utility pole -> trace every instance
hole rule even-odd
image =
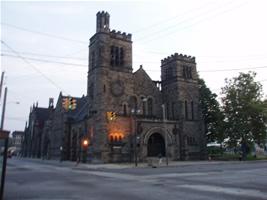
[[[167,136],[166,121],[166,113],[165,106],[166,105],[162,104],[163,116],[163,123],[165,134],[165,148],[166,162],[167,167],[168,165],[168,140]]]
[[[5,140],[4,149],[2,170],[1,179],[0,197],[0,199],[3,199],[4,191],[5,176],[6,172],[7,153],[8,145],[8,135],[7,138]],[[0,127],[0,131],[3,131],[4,125],[5,111],[6,103],[7,91],[7,87],[5,87],[4,102],[3,101],[2,115]],[[2,88],[2,84],[1,82],[1,86]]]
[[[7,87],[5,87],[4,99],[3,106],[2,110],[1,123],[0,129],[3,130],[4,126],[5,111],[6,105],[7,91]]]
[[[0,98],[1,100],[2,89],[3,85],[4,75],[5,72],[3,71],[1,76],[0,89]]]

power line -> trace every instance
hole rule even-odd
[[[217,10],[221,9],[223,7],[219,6],[215,8],[212,8],[206,11],[193,16],[186,19],[181,20],[177,23],[173,25],[168,26],[163,29],[163,27],[161,27],[160,31],[155,31],[142,37],[137,38],[136,40],[138,41],[139,40],[143,40],[148,37],[150,38],[156,35],[157,34],[168,31],[169,30],[171,30],[177,28],[177,26],[178,26],[185,23],[189,21],[189,22],[198,18],[198,17],[202,17],[204,15],[205,17],[205,15]],[[231,1],[227,2],[230,3],[234,3]]]
[[[267,68],[267,66],[259,66],[261,67],[256,67],[240,68],[230,68],[226,69],[210,70],[205,70],[201,71],[203,70],[197,71],[202,73],[211,72],[221,72],[232,71],[243,70],[258,69],[262,69]],[[158,72],[162,71],[160,69],[158,70],[148,70],[150,69],[146,70],[145,68],[145,71],[153,71]]]
[[[66,56],[60,56],[50,55],[44,54],[40,54],[29,52],[19,52],[17,53],[28,55],[32,55],[36,57],[48,57],[57,58],[64,59],[79,60],[85,60],[85,58],[72,57]],[[10,51],[4,50],[3,52],[5,53],[9,53],[13,51]]]
[[[256,69],[260,69],[267,68],[267,66],[258,66],[260,67],[255,67],[239,68],[231,68],[225,69],[209,70],[201,70],[197,72],[199,72],[203,73],[210,72],[219,72],[230,71],[245,70]],[[49,60],[38,59],[26,57],[24,57],[25,59],[34,60],[40,62],[53,63],[57,64],[73,66],[80,67],[84,68],[85,67],[89,67],[86,65],[74,63],[71,63],[61,62]],[[18,58],[22,58],[19,56],[3,54],[0,56],[6,56]],[[148,69],[145,71],[152,71],[159,72],[161,71],[160,69],[156,70]]]
[[[63,65],[67,65],[79,67],[87,67],[87,65],[84,65],[75,63],[71,63],[61,62],[48,60],[35,58],[27,57],[23,57],[29,60],[32,60],[40,62],[51,63],[59,64]],[[1,56],[13,57],[17,58],[21,58],[22,57],[14,55],[6,54],[1,54]]]
[[[86,65],[75,64],[62,62],[54,61],[40,59],[34,58],[36,57],[47,57],[64,59],[77,60],[87,60],[87,58],[83,58],[64,56],[50,55],[44,54],[40,54],[29,52],[19,52],[17,53],[24,54],[32,55],[35,57],[33,58],[31,57],[24,57],[31,60],[32,60],[48,62],[54,62],[59,64],[74,65],[84,66]],[[203,61],[200,63],[215,63],[230,62],[228,61],[235,62],[242,61],[246,60],[267,59],[267,55],[263,54],[259,55],[254,54],[256,55],[247,55],[235,56],[231,56],[230,55],[230,60],[226,59],[220,60],[215,60],[209,59],[209,61]],[[228,58],[229,56],[196,56],[199,58],[220,58],[220,59],[224,58]],[[138,60],[136,61],[134,60],[135,63],[158,63],[161,61],[142,61]],[[14,57],[14,55],[6,54],[11,52],[13,51],[10,51],[4,50],[1,56],[5,56]],[[165,54],[167,53],[163,53],[157,52],[157,54]],[[79,52],[81,51],[80,49]]]
[[[137,33],[142,32],[144,31],[152,28],[157,26],[161,26],[161,30],[162,28],[162,23],[167,22],[173,21],[177,19],[178,17],[186,15],[188,13],[190,13],[194,11],[194,10],[198,10],[203,7],[207,7],[205,6],[211,3],[207,3],[207,4],[202,5],[196,8],[191,9],[179,14],[174,16],[170,18],[165,19],[157,22],[153,24],[139,29],[135,31],[133,31],[133,34],[139,34]]]
[[[241,68],[235,68],[227,69],[213,70],[208,70],[198,71],[202,73],[205,72],[219,72],[230,71],[245,70],[256,69],[260,69],[267,68],[267,66],[263,66],[259,67],[255,67]]]
[[[1,41],[2,45],[3,44],[14,53],[26,63],[33,69],[40,74],[48,81],[57,88],[59,89],[67,94],[69,93],[65,92],[65,90],[64,90],[55,82],[47,76],[34,65],[27,60],[27,59],[22,56],[7,44],[2,40]]]
[[[87,44],[88,42],[72,39],[61,36],[55,35],[48,33],[41,32],[37,31],[30,30],[25,28],[10,24],[2,22],[1,21],[1,25],[7,26],[15,29],[28,32],[37,34],[42,35],[49,37],[58,39],[67,41],[72,42],[85,44],[85,43]]]
[[[177,25],[182,24],[189,20],[184,20],[173,26],[167,27],[168,28],[161,31],[155,32],[151,34],[144,37],[139,38],[139,40],[143,40],[148,37],[150,38],[142,43],[150,42],[154,40],[167,34],[169,35],[177,32],[178,31],[184,30],[193,27],[195,25],[207,20],[208,19],[216,17],[216,16],[224,14],[242,6],[246,4],[247,2],[240,4],[239,5],[226,10],[224,10],[221,12],[219,12],[211,16],[209,16],[202,18],[201,19],[194,22],[187,26],[185,26],[177,30]],[[202,15],[196,15],[198,16],[191,18],[193,19]],[[159,34],[158,33],[166,32],[167,30],[167,33]],[[171,31],[168,31],[169,30]]]

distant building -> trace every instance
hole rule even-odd
[[[14,131],[12,134],[12,146],[15,147],[17,154],[20,154],[21,150],[23,135],[24,137],[24,132],[22,131]]]
[[[53,111],[53,102],[54,101],[50,100],[49,105],[49,107],[47,108],[38,107],[38,103],[33,105],[34,106],[30,108],[30,112],[28,122],[26,125],[24,132],[23,142],[22,149],[22,155],[27,157],[40,158],[41,158],[42,137],[43,133],[44,126],[46,122],[49,118]]]
[[[85,155],[88,159],[106,162],[126,162],[136,160],[145,161],[150,157],[167,156],[172,160],[205,159],[206,155],[206,143],[203,126],[203,121],[199,103],[199,95],[198,76],[194,57],[175,53],[161,61],[161,81],[153,81],[142,66],[134,73],[132,66],[132,35],[110,29],[110,15],[106,12],[97,12],[96,33],[91,37],[89,47],[89,64],[87,88],[87,95],[80,98],[74,97],[77,101],[77,108],[72,111],[67,111],[62,108],[62,100],[67,97],[60,94],[55,108],[51,107],[46,108],[46,118],[38,130],[33,128],[32,123],[38,115],[30,114],[29,123],[25,130],[25,138],[30,136],[31,140],[26,146],[31,146],[31,155],[43,155],[50,158],[59,158],[69,160],[75,160]],[[42,143],[42,153],[34,153],[34,137],[38,144]],[[83,139],[89,139],[89,146],[85,153],[81,145]],[[30,113],[36,112],[35,106]]]

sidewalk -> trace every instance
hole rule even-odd
[[[68,161],[64,161],[60,162],[59,160],[47,160],[28,158],[23,158],[13,157],[12,159],[22,160],[31,162],[36,163],[43,164],[52,165],[60,167],[70,167],[74,169],[92,169],[96,170],[107,169],[117,169],[138,168],[151,168],[151,167],[155,168],[170,167],[174,167],[196,165],[203,165],[224,164],[233,164],[243,162],[255,162],[253,161],[206,161],[208,160],[202,161],[169,161],[167,167],[165,160],[160,164],[159,164],[157,159],[152,160],[152,165],[148,165],[148,163],[138,163],[138,165],[136,168],[135,163],[113,163],[99,164],[85,163],[81,163],[77,164],[76,162]],[[267,162],[267,161],[256,161],[259,162]]]

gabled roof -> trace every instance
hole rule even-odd
[[[149,85],[156,90],[158,90],[158,88],[156,86],[155,81],[153,81],[143,68],[142,65],[141,65],[139,69],[135,72],[134,72],[133,76],[134,74],[134,83],[136,84],[140,84],[140,82],[144,85],[149,86]]]
[[[140,78],[144,80],[148,81],[152,83],[153,81],[150,77],[145,70],[144,70],[142,65],[140,65],[139,69],[132,74],[134,74],[134,78],[139,78],[140,80]]]

